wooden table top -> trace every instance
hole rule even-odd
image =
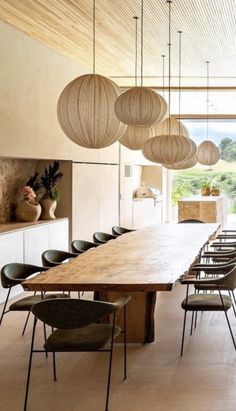
[[[172,289],[181,276],[187,273],[199,254],[203,246],[219,228],[219,224],[158,224],[125,234],[98,247],[85,252],[69,262],[53,268],[44,273],[39,274],[33,278],[25,281],[22,286],[27,290],[60,291],[100,291],[104,290],[117,291],[167,291]]]

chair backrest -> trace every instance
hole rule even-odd
[[[90,249],[98,246],[98,244],[92,242],[81,240],[73,240],[71,244],[71,248],[74,253],[82,253]]]
[[[115,236],[119,235],[118,236],[126,233],[134,231],[134,230],[129,229],[119,226],[114,226],[113,225],[112,230],[113,235],[117,235]]]
[[[180,221],[177,223],[206,223],[204,221],[196,219],[188,219]]]
[[[236,287],[236,263],[232,264],[232,270],[228,273],[222,277],[216,280],[216,284],[226,286],[231,290],[234,290]]]
[[[48,268],[34,265],[19,263],[9,263],[2,267],[1,272],[1,281],[3,288],[9,288],[16,285],[21,283],[22,282],[27,278],[32,275],[39,272],[46,271],[47,269]]]
[[[117,237],[117,236],[110,234],[102,232],[95,232],[93,235],[93,241],[97,243],[105,243],[109,241],[109,240],[116,239]]]
[[[72,253],[66,251],[56,250],[47,250],[43,252],[42,256],[42,260],[43,266],[52,267],[59,265],[65,260],[70,258],[74,258],[78,256],[78,254]]]
[[[73,329],[83,327],[99,320],[113,313],[119,309],[116,304],[112,303],[70,298],[72,299],[46,299],[39,302],[32,307],[32,311],[38,319],[50,326],[61,329]]]

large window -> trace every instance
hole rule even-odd
[[[194,167],[190,169],[173,172],[172,199],[172,203],[175,208],[179,199],[185,197],[191,196],[193,194],[199,194],[203,181],[208,180],[212,185],[217,186],[226,194],[229,200],[229,213],[236,213],[236,120],[210,120],[209,125],[209,139],[213,141],[219,146],[221,153],[221,158],[217,164],[213,166],[205,166],[198,164]],[[197,144],[197,145],[206,139],[206,120],[182,120],[188,129],[191,137]]]

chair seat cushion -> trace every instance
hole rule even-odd
[[[193,311],[222,311],[224,310],[219,294],[209,294],[195,293],[197,294],[192,294],[188,296],[187,303],[186,301],[186,297],[182,302],[181,307],[188,310]],[[223,300],[226,311],[227,310],[232,307],[232,302],[230,297],[226,295],[222,295]]]
[[[10,305],[9,310],[12,311],[29,311],[34,304],[37,303],[42,300],[42,298],[40,294],[36,295],[31,295],[27,297],[21,299],[17,301]],[[43,299],[66,298],[70,298],[71,297],[67,294],[60,293],[55,293],[53,294],[45,294]]]
[[[101,349],[105,347],[111,340],[112,332],[112,325],[108,324],[90,324],[90,325],[77,329],[58,329],[51,334],[45,343],[44,348],[48,351],[59,351],[63,352],[78,351],[91,351]],[[121,331],[120,327],[115,326],[115,336],[117,336]]]

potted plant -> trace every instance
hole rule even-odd
[[[219,196],[220,194],[220,184],[217,182],[213,182],[211,188],[211,195],[214,196]]]
[[[35,191],[28,185],[27,185],[22,188],[23,198],[18,203],[16,209],[16,217],[18,221],[29,222],[35,222],[38,220],[41,213],[41,207],[37,200],[37,197]]]
[[[42,210],[41,219],[46,220],[55,219],[55,211],[60,195],[59,191],[57,186],[61,179],[64,173],[59,172],[59,161],[54,161],[52,165],[50,165],[44,169],[44,173],[41,177],[41,184],[45,191],[41,201]]]
[[[211,184],[210,180],[206,178],[201,181],[201,195],[204,196],[209,196],[211,192]]]

